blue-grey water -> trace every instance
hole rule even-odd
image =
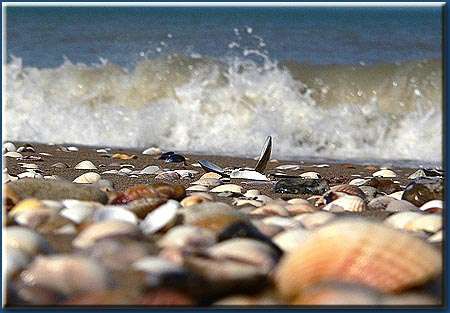
[[[5,125],[8,139],[137,147],[157,145],[162,148],[226,154],[255,155],[266,135],[272,135],[275,141],[274,154],[282,158],[308,156],[338,159],[415,160],[420,164],[441,162],[441,139],[442,73],[441,69],[442,19],[441,8],[251,8],[63,7],[8,7],[7,12],[7,94],[6,111],[11,117]]]

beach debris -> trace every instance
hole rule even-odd
[[[265,142],[261,152],[257,163],[255,167],[255,171],[262,173],[264,172],[268,162],[270,159],[272,147],[272,140],[271,136],[268,136]]]
[[[306,178],[298,178],[285,178],[281,179],[276,183],[273,190],[277,193],[303,194],[321,195],[330,189],[326,181],[322,179]]]
[[[149,155],[153,156],[161,154],[161,150],[159,148],[155,147],[151,147],[147,149],[146,149],[141,153],[145,155]]]
[[[137,157],[137,156],[133,154],[133,155],[128,154],[124,153],[116,153],[111,156],[114,159],[125,160],[136,159]]]
[[[418,178],[413,181],[407,185],[401,198],[410,202],[416,206],[420,207],[427,202],[433,200],[443,200],[443,183],[442,179],[438,178],[424,178]]]

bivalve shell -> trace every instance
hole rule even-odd
[[[405,229],[408,230],[417,232],[420,231],[424,231],[432,233],[436,233],[438,231],[442,229],[442,215],[438,214],[426,214],[412,220],[405,225]]]
[[[232,184],[225,184],[216,187],[211,190],[211,192],[217,193],[226,192],[230,192],[239,194],[242,193],[242,187],[238,185]]]
[[[11,226],[5,228],[5,232],[6,244],[7,249],[11,248],[20,250],[31,256],[41,253],[46,253],[50,250],[48,242],[40,235],[36,232],[27,228],[18,226]]]
[[[339,185],[331,187],[330,190],[334,192],[338,192],[353,196],[357,196],[363,199],[367,198],[366,197],[364,193],[358,186],[354,185],[346,184],[348,185],[343,184],[345,185]]]
[[[396,173],[394,171],[387,169],[383,169],[373,173],[372,175],[373,177],[377,177],[392,178],[397,177]]]
[[[91,184],[96,183],[99,179],[100,181],[101,177],[98,173],[93,172],[90,172],[83,174],[76,178],[75,178],[73,182],[75,183],[84,184]]]
[[[189,225],[180,225],[182,226],[177,226],[169,230],[161,239],[157,244],[161,247],[173,247],[177,248],[198,247],[207,247],[213,245],[215,242],[215,236],[213,232],[206,229],[193,226]]]
[[[300,173],[300,177],[305,178],[316,179],[320,179],[321,177],[319,173],[315,172],[306,172],[301,174]]]
[[[362,200],[359,196],[355,196],[345,195],[347,196],[340,197],[323,207],[322,210],[326,211],[335,212],[347,211],[354,212],[362,212],[366,210],[366,205],[363,199]]]
[[[422,216],[422,214],[417,212],[413,212],[407,211],[406,212],[402,212],[396,213],[390,216],[386,219],[383,222],[395,228],[400,229],[404,229],[405,227],[409,222]]]
[[[144,174],[151,175],[157,174],[162,170],[157,166],[148,166],[146,167],[140,171],[140,174]]]
[[[89,160],[85,160],[80,162],[73,168],[77,169],[84,170],[94,170],[98,168]]]
[[[319,212],[301,214],[295,217],[294,219],[299,221],[306,229],[313,229],[320,226],[324,225],[332,220],[336,217],[333,213],[322,211],[317,211]]]
[[[148,214],[142,222],[141,221],[140,227],[144,234],[151,234],[156,232],[169,225],[174,222],[176,217],[178,208],[180,207],[180,202],[173,200],[168,200],[166,203],[160,206]]]
[[[137,225],[138,223],[138,218],[134,213],[119,206],[106,206],[96,210],[95,211],[92,216],[92,220],[96,222],[100,222],[104,221],[113,220],[129,222],[129,223]]]

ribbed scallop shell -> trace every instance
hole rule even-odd
[[[345,219],[330,224],[319,229],[308,237],[308,239],[295,250],[284,258],[278,268],[276,275],[276,282],[282,296],[289,299],[296,296],[305,288],[320,282],[329,281],[337,281],[361,284],[386,292],[397,292],[413,286],[420,285],[442,272],[442,263],[441,256],[432,246],[413,236],[391,228],[381,224],[356,218],[354,219]]]
[[[338,185],[330,188],[331,191],[344,193],[348,195],[355,196],[357,196],[363,199],[367,198],[366,197],[364,193],[358,186],[354,185],[346,184],[342,184],[344,185]]]
[[[359,196],[355,196],[345,195],[347,196],[340,197],[337,199],[328,204],[324,207],[322,209],[326,211],[336,212],[340,211],[361,212],[366,210],[366,205],[363,199],[362,200]],[[339,207],[343,209],[341,211]]]

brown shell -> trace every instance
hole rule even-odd
[[[342,184],[343,185],[338,185],[330,188],[331,191],[344,193],[348,195],[350,195],[357,196],[365,200],[366,197],[364,193],[358,186],[354,185]]]
[[[360,284],[388,293],[401,291],[411,287],[420,285],[442,272],[442,261],[441,256],[432,246],[409,234],[391,228],[380,223],[372,222],[357,218],[352,218],[335,222],[320,228],[312,234],[295,250],[284,258],[278,268],[276,275],[276,283],[281,294],[288,299],[295,297],[304,289],[317,283],[328,281],[335,281]]]

